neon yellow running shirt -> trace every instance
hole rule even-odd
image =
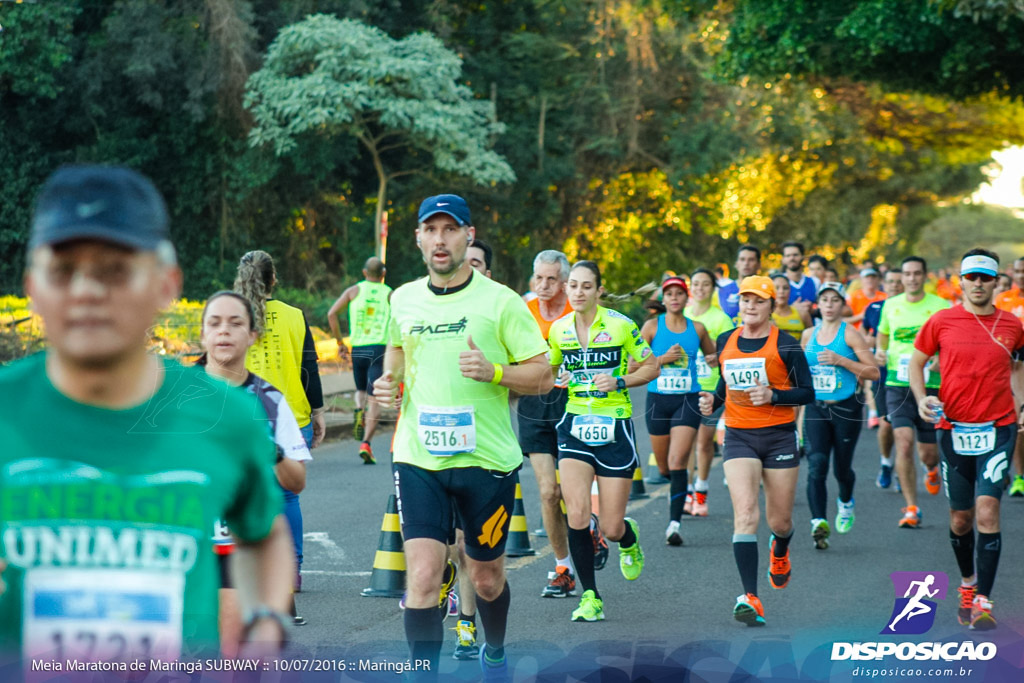
[[[933,294],[925,294],[921,300],[912,303],[907,301],[905,293],[886,299],[878,329],[879,336],[889,336],[889,345],[887,351],[887,367],[886,384],[890,386],[909,387],[909,362],[915,349],[914,344],[917,335],[933,313],[950,308],[950,302]],[[939,388],[941,380],[937,362],[934,370],[929,370],[930,362],[925,369],[926,388]]]
[[[508,472],[522,465],[522,453],[511,426],[507,388],[463,377],[459,368],[459,354],[469,350],[469,337],[490,362],[505,365],[521,362],[545,353],[547,347],[537,325],[523,300],[512,290],[483,276],[474,275],[465,288],[449,294],[433,294],[425,277],[396,289],[391,300],[390,344],[404,351],[404,395],[394,441],[394,460],[434,471],[462,467],[477,467]]]
[[[567,412],[573,414],[594,414],[621,419],[632,417],[632,408],[628,388],[607,393],[594,390],[591,382],[595,374],[603,373],[618,377],[627,375],[629,357],[639,363],[651,355],[652,351],[632,319],[616,311],[599,306],[590,329],[587,347],[583,349],[577,336],[574,311],[553,323],[549,333],[550,363],[556,367],[562,364],[570,376]]]

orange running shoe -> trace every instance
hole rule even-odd
[[[694,499],[692,511],[692,515],[696,517],[707,517],[708,513],[707,498],[707,492],[694,492]]]
[[[986,596],[979,594],[974,597],[972,606],[970,628],[973,630],[990,630],[996,628],[996,622],[991,613],[992,607],[992,601]]]
[[[780,557],[776,557],[774,550],[776,542],[776,538],[772,534],[769,547],[770,553],[770,566],[768,574],[769,581],[774,589],[784,589],[788,584],[791,573],[791,566],[788,547],[784,556]]]
[[[921,515],[917,506],[909,506],[901,509],[904,514],[899,523],[899,527],[904,528],[919,528],[921,523]]]
[[[376,464],[376,461],[373,455],[371,444],[369,442],[363,441],[360,446],[359,454],[365,464],[369,465]]]
[[[738,597],[734,608],[733,615],[736,620],[746,624],[748,626],[761,626],[765,625],[763,605],[757,596],[751,593],[747,593]]]
[[[924,480],[925,487],[929,494],[936,495],[940,492],[941,486],[941,479],[939,473],[938,466],[936,465],[928,470]]]
[[[967,626],[971,625],[972,606],[976,593],[977,588],[976,585],[961,585],[958,589],[959,597],[958,620],[961,625]]]

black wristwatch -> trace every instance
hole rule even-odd
[[[616,377],[617,390],[621,391],[626,388],[626,383],[624,377]]]

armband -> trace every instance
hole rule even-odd
[[[502,380],[503,376],[503,365],[496,363],[493,364],[494,371],[494,375],[489,384],[495,385],[499,385]]]

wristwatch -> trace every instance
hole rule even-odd
[[[288,642],[289,629],[291,624],[292,619],[290,616],[264,605],[259,605],[250,614],[244,625],[241,638],[241,642],[248,642],[250,633],[255,624],[262,619],[269,619],[276,622],[281,627],[281,639],[280,646],[283,651]]]
[[[617,390],[621,391],[626,388],[626,383],[624,377],[616,377]]]

